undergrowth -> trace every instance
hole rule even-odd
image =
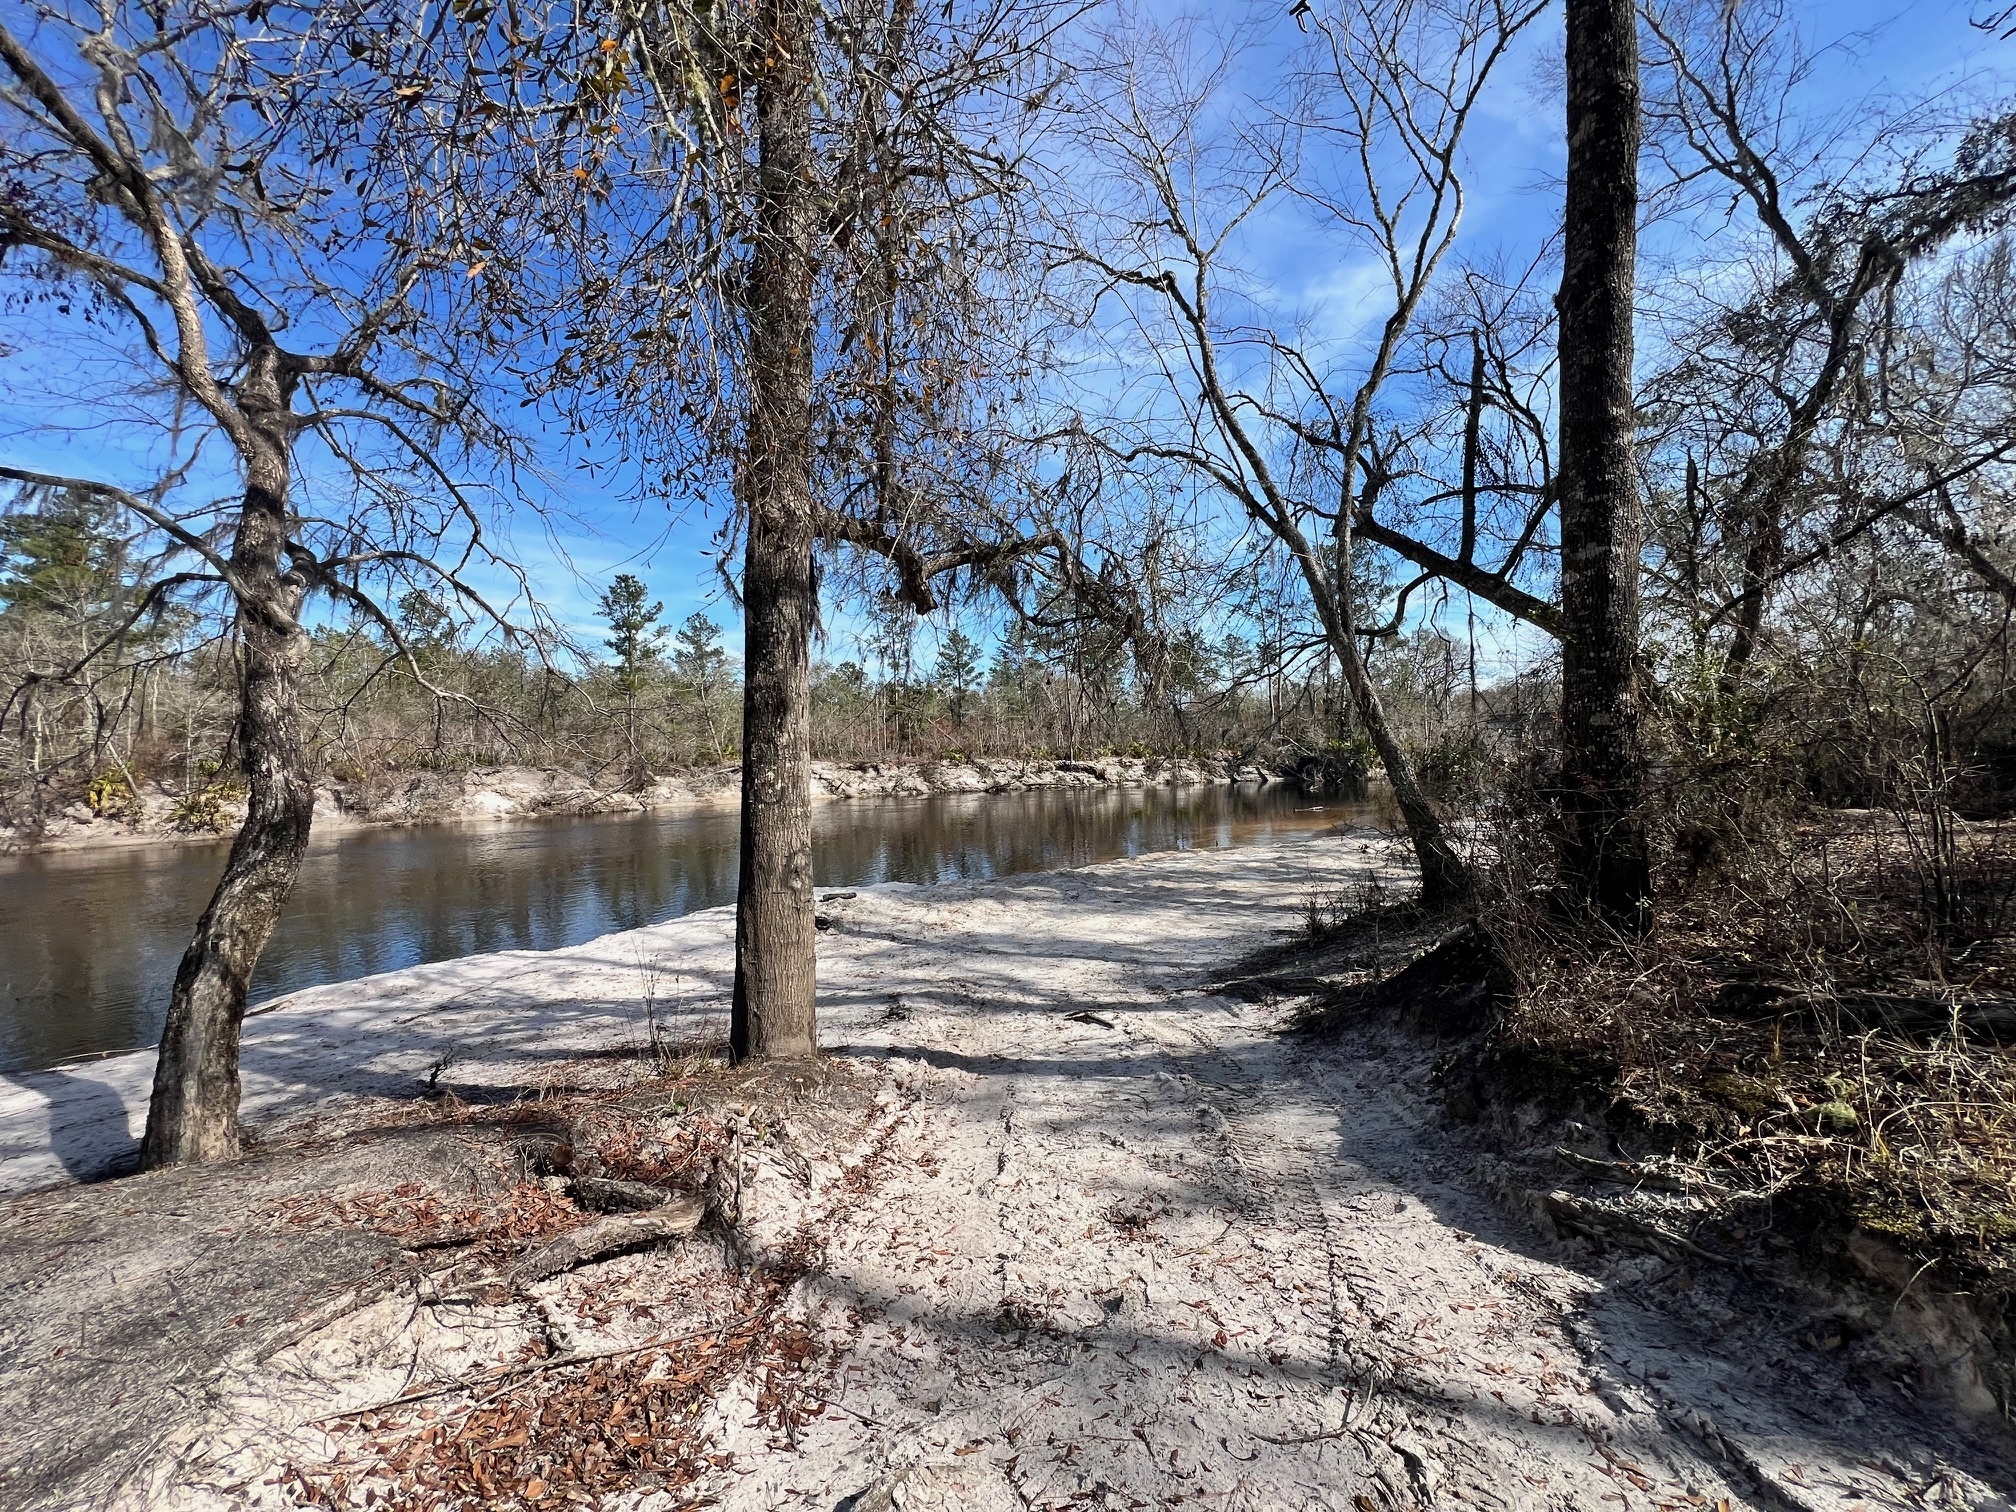
[[[1589,1107],[1723,1184],[1775,1199],[1781,1215],[1806,1214],[1810,1238],[1855,1228],[2006,1295],[2016,1276],[2016,944],[2006,926],[2016,887],[2016,827],[1866,811],[1810,815],[1730,854],[1711,872],[1671,879],[1656,932],[1628,941],[1563,924],[1540,888],[1504,884],[1518,854],[1501,852],[1500,883],[1484,917],[1518,984],[1485,1050],[1485,1074],[1537,1101]]]

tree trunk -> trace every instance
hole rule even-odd
[[[1639,575],[1643,528],[1633,461],[1633,307],[1640,120],[1636,15],[1632,0],[1567,0],[1567,162],[1563,281],[1560,296],[1560,460],[1563,645],[1562,873],[1576,901],[1612,925],[1635,933],[1650,922],[1649,854],[1641,811],[1642,763],[1636,659],[1639,646]]]
[[[1326,641],[1338,659],[1350,695],[1349,705],[1381,759],[1421,872],[1421,903],[1428,908],[1453,908],[1470,902],[1475,894],[1475,880],[1468,865],[1457,852],[1442,812],[1416,780],[1409,760],[1392,730],[1360,649],[1350,598],[1352,540],[1347,527],[1339,532],[1336,542],[1338,567],[1333,578],[1306,543],[1293,552],[1324,628]]]
[[[243,663],[238,738],[249,789],[248,808],[220,881],[178,969],[156,1070],[141,1158],[143,1168],[230,1158],[239,1150],[239,1039],[251,977],[297,878],[308,841],[316,794],[301,729],[299,686],[309,640],[298,619],[304,586],[281,566],[289,526],[287,461],[284,441],[252,465],[231,562],[245,585],[237,617]]]
[[[1414,849],[1421,872],[1421,903],[1428,908],[1454,907],[1472,898],[1474,883],[1468,867],[1455,850],[1442,814],[1414,777],[1410,763],[1392,731],[1354,639],[1349,623],[1329,627],[1332,649],[1338,654],[1358,717],[1381,760]]]
[[[1782,523],[1778,516],[1778,502],[1775,489],[1750,524],[1753,540],[1745,552],[1741,579],[1743,596],[1735,614],[1730,649],[1718,679],[1718,691],[1724,699],[1736,696],[1761,638],[1771,579],[1783,555]]]
[[[750,284],[747,539],[743,592],[746,640],[740,869],[731,1046],[734,1059],[816,1054],[816,979],[811,857],[809,649],[816,597],[811,519],[813,194],[810,0],[764,0],[759,16],[769,41],[769,65],[758,81],[759,199]]]

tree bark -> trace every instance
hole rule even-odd
[[[745,479],[748,521],[744,579],[745,665],[742,799],[736,965],[731,1028],[733,1058],[809,1056],[817,1050],[815,940],[811,863],[809,650],[816,606],[811,495],[814,181],[811,74],[812,18],[809,0],[764,0],[759,17],[770,41],[768,65],[758,81],[759,178],[756,239],[750,276],[748,458]]]
[[[1421,875],[1421,905],[1430,908],[1454,907],[1470,900],[1475,886],[1468,867],[1456,852],[1441,812],[1415,779],[1411,765],[1384,715],[1383,706],[1347,626],[1343,635],[1330,635],[1332,649],[1338,653],[1359,719],[1381,760],[1419,863]]]
[[[1443,813],[1414,776],[1412,764],[1391,728],[1360,647],[1349,594],[1351,539],[1347,529],[1337,536],[1337,572],[1332,576],[1305,540],[1297,539],[1291,548],[1322,623],[1328,645],[1339,660],[1350,696],[1350,704],[1382,762],[1420,868],[1422,905],[1431,909],[1459,907],[1475,898],[1475,880],[1470,868],[1457,851]]]
[[[306,585],[282,566],[290,522],[288,442],[283,434],[248,462],[246,495],[231,557],[242,583],[237,620],[243,661],[238,740],[249,790],[246,816],[234,841],[224,873],[178,969],[157,1063],[141,1157],[142,1169],[231,1158],[239,1153],[239,1043],[250,980],[298,876],[311,825],[316,792],[302,735],[299,685],[309,646],[298,616]],[[285,432],[284,400],[271,424]]]
[[[1632,377],[1638,153],[1641,133],[1636,16],[1632,0],[1567,0],[1567,160],[1563,279],[1560,296],[1560,462],[1563,655],[1562,873],[1576,901],[1613,926],[1636,933],[1650,922],[1649,858],[1641,808],[1643,775],[1636,659],[1639,643],[1639,576],[1643,526],[1633,462],[1634,398]]]

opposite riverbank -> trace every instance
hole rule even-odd
[[[559,768],[502,767],[447,771],[399,771],[321,784],[314,829],[319,836],[362,828],[502,818],[610,814],[734,805],[739,799],[739,766],[692,768],[653,777],[643,785],[611,786],[592,775]],[[1260,783],[1272,775],[1255,766],[1218,758],[1144,758],[1107,756],[1077,760],[974,759],[919,762],[814,762],[813,795],[820,800],[915,796],[949,793],[1009,793],[1072,788]],[[142,779],[137,799],[124,794],[101,814],[80,800],[44,817],[41,825],[0,826],[0,855],[168,843],[213,842],[234,832],[243,815],[243,797],[225,788],[212,788],[202,803]]]

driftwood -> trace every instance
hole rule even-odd
[[[607,1257],[693,1234],[704,1215],[704,1205],[698,1198],[680,1198],[648,1211],[608,1215],[561,1236],[524,1257],[506,1271],[502,1280],[514,1290]]]

